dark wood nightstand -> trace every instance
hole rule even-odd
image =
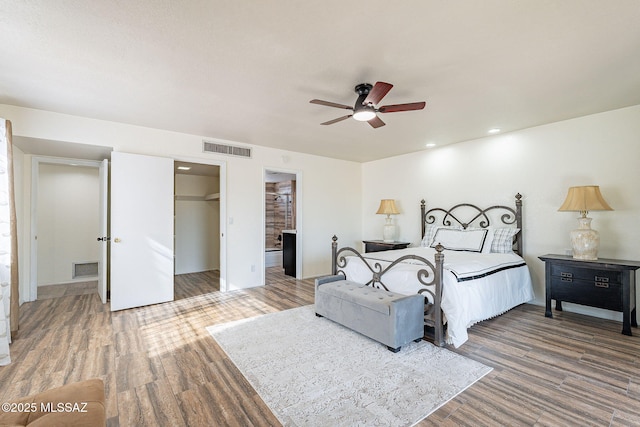
[[[398,241],[390,242],[385,242],[382,240],[367,240],[362,242],[365,244],[365,253],[391,250],[402,249],[406,248],[411,244],[408,242],[396,242]]]
[[[636,310],[636,270],[640,268],[640,261],[632,261],[612,259],[600,259],[591,261],[574,259],[570,256],[550,254],[538,257],[545,262],[546,317],[552,317],[551,304],[552,299],[556,299],[556,310],[562,311],[562,301],[617,311],[623,313],[623,323],[622,334],[632,336],[631,326],[637,327]]]

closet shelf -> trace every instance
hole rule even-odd
[[[201,196],[185,195],[175,195],[175,200],[178,201],[202,201],[205,199]]]
[[[175,195],[175,200],[178,201],[219,201],[220,197],[220,193],[214,193],[203,196],[185,195]]]

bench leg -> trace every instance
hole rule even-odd
[[[393,348],[389,346],[387,346],[387,349],[392,352],[395,353],[399,352],[401,348],[402,347],[394,348]]]

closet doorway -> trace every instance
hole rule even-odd
[[[105,245],[97,243],[96,238],[107,234],[107,178],[108,160],[98,161],[79,159],[34,156],[31,160],[31,203],[30,246],[28,290],[23,297],[25,301],[91,293],[98,293],[103,303],[107,302],[107,250]]]
[[[175,253],[174,272],[174,288],[175,300],[220,290],[221,247],[220,212],[220,166],[215,165],[185,162],[176,160],[174,164],[175,176],[175,200],[174,249]]]

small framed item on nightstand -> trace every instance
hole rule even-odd
[[[562,311],[562,301],[616,311],[623,313],[623,323],[622,334],[632,336],[631,326],[637,327],[636,308],[636,270],[640,268],[640,261],[633,261],[601,258],[596,260],[577,260],[571,256],[550,254],[538,257],[545,262],[545,280],[546,304],[545,317],[553,317],[550,304],[553,298],[556,302],[556,311]]]
[[[365,253],[383,251],[401,249],[407,248],[411,244],[408,242],[396,242],[398,241],[390,242],[386,242],[382,240],[366,240],[362,242],[365,244]]]

